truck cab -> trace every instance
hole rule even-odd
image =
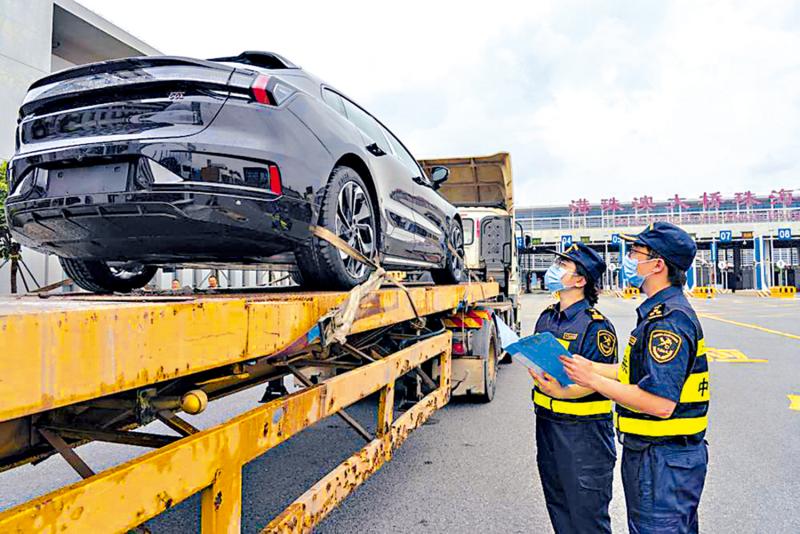
[[[494,280],[498,283],[508,312],[504,314],[507,323],[518,331],[519,327],[518,307],[520,290],[518,256],[515,235],[516,227],[513,208],[513,193],[510,155],[504,152],[488,156],[429,159],[419,161],[428,174],[434,166],[444,166],[450,170],[450,176],[438,192],[457,207],[464,231],[465,265],[475,277],[482,281]]]

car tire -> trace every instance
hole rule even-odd
[[[465,281],[467,275],[464,264],[464,246],[463,229],[460,221],[454,219],[447,234],[445,246],[446,246],[445,255],[446,262],[444,268],[440,269],[431,270],[431,274],[433,281],[437,284],[458,284]],[[457,251],[459,255],[454,255],[451,248]]]
[[[104,261],[58,258],[65,273],[77,285],[83,289],[96,293],[126,293],[143,287],[154,277],[158,267],[141,265],[132,270],[113,267]]]
[[[361,253],[370,258],[377,256],[378,246],[378,234],[377,213],[364,181],[354,169],[344,166],[337,166],[332,172],[322,198],[318,224],[337,235]],[[315,236],[311,236],[309,244],[298,248],[295,252],[298,267],[306,286],[322,289],[342,289],[347,290],[365,281],[369,276],[372,268],[350,257],[326,241]]]

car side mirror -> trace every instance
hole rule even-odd
[[[437,166],[432,168],[431,173],[431,179],[434,189],[439,189],[444,182],[449,178],[449,168],[441,166]]]

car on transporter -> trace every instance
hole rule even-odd
[[[10,163],[10,191],[6,207],[11,234],[23,245],[58,256],[67,275],[83,288],[95,292],[126,292],[145,286],[160,266],[257,266],[291,255],[306,285],[318,288],[347,289],[367,279],[370,269],[312,232],[315,225],[327,228],[365,256],[377,259],[388,270],[429,270],[437,283],[459,283],[463,276],[463,230],[457,210],[437,192],[450,173],[444,166],[425,172],[400,140],[378,120],[347,96],[275,53],[247,51],[235,56],[205,60],[165,56],[126,58],[81,66],[51,74],[32,84],[21,106],[16,136],[16,152]]]

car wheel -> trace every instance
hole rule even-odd
[[[464,264],[464,241],[462,225],[459,220],[454,220],[447,237],[445,254],[446,260],[445,268],[430,271],[435,284],[458,284],[465,280],[466,274]],[[453,254],[454,250],[458,254]]]
[[[144,265],[140,263],[124,262],[108,262],[96,260],[89,260],[58,258],[67,276],[73,280],[78,286],[88,291],[98,293],[127,292],[144,287],[153,277],[157,271],[157,267]]]
[[[319,225],[334,233],[363,255],[369,258],[375,257],[377,253],[377,217],[367,187],[358,173],[349,167],[339,166],[334,169],[328,182],[320,208]],[[309,245],[301,247],[295,254],[303,280],[313,287],[336,289],[349,289],[365,281],[370,273],[371,267],[351,257],[326,241],[312,235]]]

